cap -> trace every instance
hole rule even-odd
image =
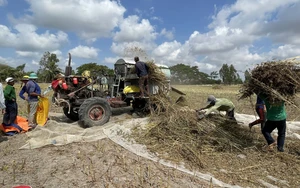
[[[21,81],[28,81],[29,80],[29,76],[27,75],[26,75],[22,77]]]
[[[209,95],[207,99],[207,103],[212,103],[210,102],[216,101],[216,99],[213,95]]]
[[[14,82],[14,79],[11,77],[7,77],[9,78],[5,78],[7,79],[5,80],[7,83]]]

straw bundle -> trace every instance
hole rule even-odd
[[[148,65],[149,71],[149,80],[154,81],[152,82],[158,83],[162,85],[165,85],[167,83],[167,79],[165,75],[159,68],[160,67],[157,67],[153,61],[150,61],[146,62],[147,67]]]
[[[288,59],[290,60],[264,62],[254,68],[251,72],[251,78],[248,82],[243,85],[240,91],[241,95],[240,99],[248,97],[255,93],[258,94],[263,94],[268,97],[269,102],[285,101],[291,104],[294,104],[293,100],[296,93],[300,86],[300,71],[299,66],[300,62],[299,62],[294,59]]]
[[[219,115],[212,115],[199,121],[194,110],[192,110],[187,107],[182,107],[175,104],[171,104],[166,98],[160,95],[161,96],[153,96],[150,100],[152,104],[155,104],[155,109],[150,118],[151,122],[146,130],[141,131],[141,130],[135,132],[139,135],[134,136],[137,142],[146,145],[149,150],[160,155],[162,157],[177,162],[184,161],[194,167],[202,168],[206,165],[201,158],[201,153],[206,152],[226,151],[239,152],[253,142],[253,138],[240,126],[227,120],[226,118]]]

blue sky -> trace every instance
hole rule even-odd
[[[55,52],[60,60],[59,64],[62,69],[66,65],[69,51],[72,55],[72,63],[74,68],[86,63],[95,62],[112,68],[115,61],[119,58],[131,59],[137,55],[146,60],[153,60],[158,63],[170,66],[182,63],[193,66],[198,66],[200,71],[208,73],[219,70],[224,63],[233,64],[238,70],[242,72],[258,63],[273,59],[282,59],[300,55],[300,0],[186,0],[169,1],[165,0],[121,0],[117,1],[103,0],[0,0],[0,62],[14,66],[26,63],[26,70],[37,70],[39,61],[45,51]]]

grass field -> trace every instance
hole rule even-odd
[[[0,171],[3,175],[0,180],[0,187],[6,185],[13,185],[17,182],[27,182],[36,187],[68,187],[72,181],[75,187],[188,187],[187,182],[191,182],[198,187],[213,187],[200,182],[196,178],[181,174],[176,171],[162,167],[156,162],[141,158],[130,152],[108,139],[89,143],[74,143],[57,147],[48,146],[33,150],[18,150],[28,139],[25,133],[13,137],[3,138],[0,144],[2,149],[0,153]],[[247,187],[261,187],[265,185],[261,181],[269,182],[279,187],[297,187],[299,184],[300,162],[299,140],[287,138],[285,146],[286,152],[282,153],[276,152],[267,153],[262,151],[265,142],[258,125],[251,132],[247,126],[236,125],[227,130],[237,133],[239,139],[250,143],[239,150],[219,150],[203,146],[203,149],[194,150],[203,167],[196,166],[194,160],[179,160],[180,164],[185,163],[190,170],[195,170],[212,175],[218,179],[229,184]],[[175,85],[174,87],[185,93],[188,105],[192,109],[198,109],[206,105],[207,96],[211,94],[232,100],[236,107],[236,112],[254,115],[255,95],[252,99],[238,101],[239,86],[223,86]],[[182,145],[192,146],[196,142],[181,142],[177,136],[173,145],[167,145],[165,139],[157,140],[150,145],[144,144],[151,152],[151,146],[168,147],[171,151],[167,159],[178,155],[175,149]],[[288,120],[298,119],[299,110],[287,105]],[[20,116],[26,116],[27,103],[18,97],[19,111]],[[51,106],[50,112],[62,112],[61,107]],[[21,89],[18,82],[15,86],[17,94]],[[41,83],[41,87],[44,91],[49,84]],[[53,93],[49,92],[46,96],[50,99]],[[180,95],[171,93],[175,98]],[[171,182],[175,182],[177,186],[172,186]],[[136,135],[140,138],[144,138],[143,135]],[[222,124],[225,128],[231,127]],[[125,180],[120,180],[126,176]]]
[[[239,90],[240,86],[238,85],[227,86],[219,85],[212,86],[210,85],[207,86],[203,85],[174,85],[175,88],[187,94],[186,95],[187,102],[190,108],[194,109],[198,109],[202,107],[206,106],[207,95],[213,95],[218,98],[227,98],[231,100],[234,104],[236,108],[234,112],[246,114],[256,115],[255,108],[254,106],[256,101],[256,96],[254,96],[250,99],[238,100]],[[288,105],[286,107],[289,121],[300,121],[300,110],[292,106]],[[17,101],[19,106],[19,115],[23,116],[27,116],[27,105],[26,101],[22,100],[21,98],[17,97]],[[62,109],[52,104],[51,107],[50,112],[62,112]],[[39,84],[43,92],[49,85],[49,83],[41,83]],[[16,83],[15,86],[17,95],[21,88],[20,83]],[[53,92],[52,91],[48,93],[45,95],[51,100]],[[175,98],[178,97],[177,94],[173,94]],[[5,87],[5,84],[2,86]]]
[[[239,91],[240,85],[224,86],[215,86],[193,85],[176,85],[172,87],[174,87],[185,93],[186,93],[186,97],[189,107],[193,109],[198,109],[202,107],[206,106],[206,103],[208,95],[213,95],[217,98],[227,98],[231,100],[234,104],[236,108],[235,107],[235,112],[245,114],[256,115],[255,108],[256,96],[246,99],[242,100],[238,100],[239,96]],[[286,105],[286,107],[288,118],[286,118],[290,121],[294,120],[299,122],[300,118],[299,114],[300,110],[290,105]]]

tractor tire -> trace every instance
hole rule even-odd
[[[68,108],[66,107],[64,107],[63,110],[64,113],[67,118],[73,121],[78,121],[79,120],[79,116],[78,113],[73,110],[73,109],[72,107],[69,114],[68,112]]]
[[[83,127],[88,128],[86,127],[100,126],[108,122],[112,113],[111,110],[109,103],[103,98],[98,97],[94,97],[85,100],[80,107],[78,112],[79,116],[79,120],[81,121]]]

